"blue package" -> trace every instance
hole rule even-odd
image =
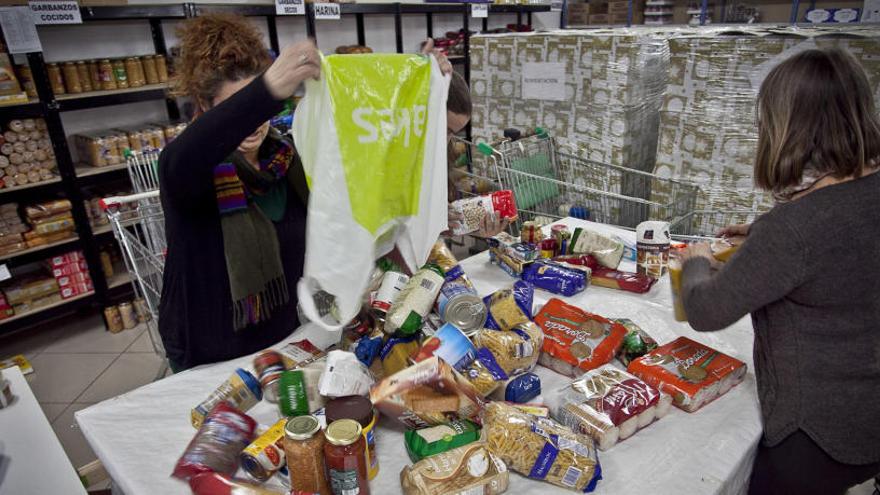
[[[509,377],[498,364],[494,355],[487,348],[481,348],[476,351],[476,360],[480,362],[490,373],[496,381],[506,381]]]
[[[540,378],[534,372],[527,372],[510,379],[504,386],[503,391],[504,395],[502,400],[515,403],[526,403],[530,401],[541,394],[541,385]]]
[[[359,361],[369,367],[378,356],[384,345],[384,340],[382,335],[378,335],[374,337],[367,335],[357,341],[354,346],[354,352]]]
[[[574,268],[569,268],[557,263],[547,262],[536,262],[525,269],[522,275],[522,280],[532,283],[536,288],[565,296],[572,296],[586,289],[589,281],[587,272]]]
[[[530,320],[534,317],[532,309],[534,304],[534,287],[531,283],[519,280],[515,282],[512,290],[516,304]],[[502,330],[492,316],[490,305],[491,294],[484,297],[483,301],[487,308],[490,308],[487,320],[483,327],[495,330]]]

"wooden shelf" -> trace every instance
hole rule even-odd
[[[104,174],[126,169],[127,165],[123,162],[122,164],[99,167],[95,167],[85,164],[79,164],[75,166],[75,172],[77,177],[80,178]]]
[[[55,247],[73,243],[79,240],[78,236],[74,235],[72,237],[59,241],[11,253],[3,255],[0,255],[0,261],[3,261],[21,257],[29,254],[51,249]]]
[[[79,301],[89,298],[95,295],[94,290],[83,294],[49,304],[33,310],[18,314],[0,321],[0,326],[5,325],[26,317],[44,312]]]
[[[108,288],[112,289],[131,283],[131,278],[130,274],[127,271],[115,273],[107,281]],[[123,269],[125,267],[120,267]]]

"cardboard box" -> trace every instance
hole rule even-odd
[[[63,267],[68,264],[80,262],[81,261],[85,261],[85,257],[82,251],[74,251],[58,256],[54,257],[49,260],[50,266],[53,268],[59,268]]]
[[[63,288],[72,286],[78,284],[91,284],[90,275],[86,272],[81,272],[59,277],[56,277],[59,287]]]
[[[60,294],[62,299],[67,299],[91,292],[93,289],[91,282],[86,283],[76,284],[71,286],[60,288]]]
[[[81,273],[88,273],[88,266],[86,261],[82,260],[74,263],[69,263],[53,268],[52,269],[52,274],[56,279],[63,276],[69,276]]]
[[[606,25],[610,23],[610,18],[608,14],[590,14],[589,17],[589,25]]]

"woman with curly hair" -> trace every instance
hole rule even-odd
[[[295,285],[303,271],[308,194],[304,173],[293,144],[268,124],[305,79],[319,77],[319,55],[312,41],[296,43],[284,49],[273,63],[258,31],[242,17],[214,13],[187,21],[178,32],[181,51],[173,93],[193,98],[197,108],[196,116],[187,129],[164,149],[159,160],[160,187],[168,247],[159,315],[159,328],[169,361],[174,371],[246,355],[278,342],[298,327]]]

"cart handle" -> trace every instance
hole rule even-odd
[[[123,196],[113,196],[101,199],[99,202],[100,207],[105,211],[111,208],[121,206],[119,205],[137,202],[145,199],[158,198],[159,196],[159,190],[155,190],[146,192]]]

